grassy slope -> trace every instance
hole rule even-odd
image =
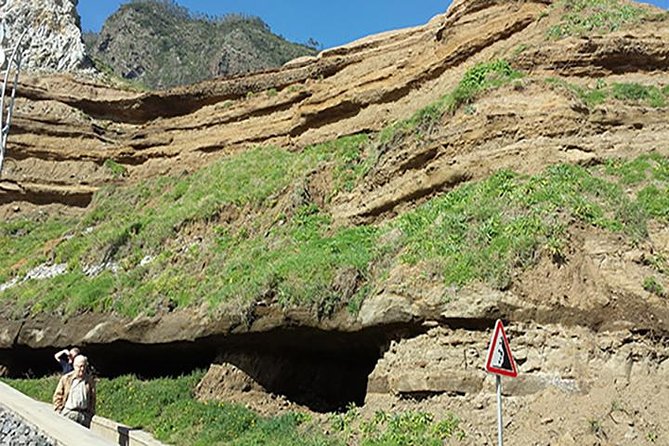
[[[317,145],[296,154],[276,147],[258,148],[220,161],[189,176],[156,178],[131,187],[110,187],[97,194],[89,212],[79,220],[16,221],[0,223],[0,283],[24,275],[35,266],[48,262],[68,265],[67,273],[48,280],[27,280],[2,292],[0,297],[21,315],[29,307],[34,314],[45,311],[72,314],[84,311],[114,312],[128,316],[202,304],[213,310],[237,311],[242,318],[253,301],[269,299],[284,305],[307,305],[321,318],[346,305],[353,311],[396,262],[419,264],[441,273],[446,284],[460,286],[479,280],[499,288],[508,287],[513,269],[530,267],[541,252],[561,257],[568,225],[578,222],[628,234],[631,243],[647,237],[647,221],[667,218],[668,160],[656,154],[590,169],[572,166],[555,166],[532,178],[501,171],[482,182],[463,185],[383,224],[334,228],[326,206],[320,208],[309,195],[308,184],[313,173],[325,169],[333,178],[325,200],[361,181],[376,159],[378,151],[408,139],[421,138],[448,113],[474,100],[478,94],[521,77],[504,60],[478,65],[467,72],[456,89],[405,121],[393,125],[376,135],[359,135]],[[616,84],[598,89],[613,92],[599,99],[637,102],[666,100],[666,90],[635,84]],[[631,171],[639,184],[632,193],[626,192]],[[585,104],[592,102],[580,89]],[[576,88],[562,82],[559,88]]]
[[[331,415],[321,422],[304,413],[288,413],[275,417],[262,417],[239,405],[211,402],[205,403],[196,401],[193,397],[193,390],[202,376],[201,371],[180,378],[143,381],[131,376],[125,376],[114,379],[101,379],[98,383],[98,415],[119,421],[130,426],[151,431],[158,439],[173,444],[188,446],[228,445],[233,446],[281,445],[300,446],[342,446],[353,441],[361,446],[391,446],[410,445],[441,446],[444,440],[454,435],[463,436],[457,418],[450,414],[437,422],[431,414],[417,412],[406,412],[395,414],[379,412],[371,419],[363,420],[360,416],[358,409],[352,406],[344,413]],[[6,380],[7,383],[33,398],[49,402],[56,387],[58,376],[35,380]],[[326,428],[330,433],[325,435]]]
[[[562,0],[556,4],[565,11],[559,24],[549,29],[548,34],[550,38],[561,38],[572,35],[591,35],[595,33],[603,33],[615,31],[626,25],[637,23],[641,20],[647,18],[647,10],[620,0]]]

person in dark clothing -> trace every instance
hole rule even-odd
[[[80,352],[78,348],[74,347],[70,349],[65,349],[58,352],[53,356],[59,363],[62,369],[62,374],[67,374],[73,370],[73,362],[75,357],[79,355]]]

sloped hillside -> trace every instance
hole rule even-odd
[[[508,388],[511,444],[662,444],[669,441],[666,420],[669,308],[669,146],[669,14],[651,7],[617,0],[527,1],[463,0],[421,27],[382,34],[291,62],[279,69],[159,92],[136,92],[71,76],[24,77],[0,191],[0,304],[7,322],[0,330],[0,361],[12,374],[40,370],[40,361],[55,345],[84,344],[107,376],[128,372],[123,364],[143,363],[142,374],[176,373],[215,363],[239,368],[262,389],[319,412],[341,408],[354,401],[367,413],[401,407],[452,411],[460,416],[470,445],[495,443],[483,424],[494,421],[493,382],[480,368],[493,320],[503,317],[518,348],[521,378]]]
[[[186,9],[172,1],[146,0],[135,0],[122,5],[117,12],[108,18],[99,34],[87,34],[85,38],[87,50],[101,70],[109,69],[118,76],[151,88],[164,88],[193,83],[214,77],[237,75],[277,67],[290,60],[303,55],[313,55],[315,50],[306,46],[292,43],[274,34],[260,18],[230,15],[220,18],[214,18],[195,16]]]

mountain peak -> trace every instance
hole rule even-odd
[[[164,88],[193,83],[214,77],[235,75],[277,67],[294,58],[315,53],[314,48],[292,43],[272,33],[268,26],[258,17],[233,14],[217,17],[195,14],[169,0],[134,0],[123,5],[105,23],[99,35],[87,36],[89,51],[97,64],[126,79],[137,81],[151,88]]]

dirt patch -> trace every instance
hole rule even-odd
[[[581,328],[568,328],[554,325],[512,324],[507,326],[513,354],[519,366],[519,377],[515,379],[503,378],[505,430],[505,441],[515,445],[546,445],[663,444],[669,441],[669,433],[666,429],[669,389],[664,383],[669,372],[669,352],[667,341],[634,334],[628,331],[596,332]],[[363,414],[371,417],[376,410],[392,411],[417,410],[429,412],[439,418],[450,412],[459,417],[466,436],[465,441],[452,444],[496,445],[496,406],[494,377],[484,372],[484,363],[490,335],[490,331],[473,331],[436,328],[426,334],[393,344],[372,373]]]
[[[196,398],[202,401],[215,401],[240,404],[265,416],[275,416],[286,411],[301,412],[311,412],[306,408],[290,401],[284,396],[271,394],[247,374],[232,364],[213,364],[194,390]]]
[[[646,277],[660,277],[654,260],[661,247],[661,240],[657,246],[653,239],[635,245],[623,234],[609,233],[592,228],[574,228],[568,233],[567,250],[559,260],[547,255],[542,256],[537,265],[522,273],[513,282],[513,292],[526,302],[550,308],[553,314],[546,322],[577,324],[595,328],[609,329],[642,325],[666,332],[668,327],[666,300],[643,288]],[[665,289],[669,285],[658,278]]]

